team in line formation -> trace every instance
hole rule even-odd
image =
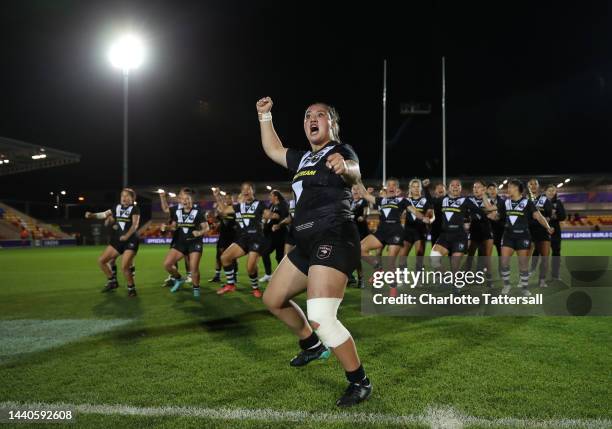
[[[185,187],[178,194],[179,204],[170,207],[164,195],[160,195],[163,209],[169,216],[163,230],[172,231],[172,243],[163,264],[169,275],[166,285],[175,293],[188,279],[179,273],[179,261],[184,258],[195,298],[200,296],[200,260],[203,247],[202,237],[211,222],[216,222],[220,233],[217,248],[215,276],[209,281],[220,282],[222,270],[227,282],[216,291],[220,295],[236,291],[237,260],[244,256],[253,296],[262,299],[272,314],[282,321],[297,338],[300,351],[289,363],[298,368],[318,359],[327,359],[333,351],[343,367],[349,385],[337,402],[337,406],[352,406],[368,398],[372,392],[372,385],[361,363],[352,337],[336,316],[349,280],[362,286],[361,257],[370,258],[370,252],[387,247],[389,256],[404,258],[414,249],[418,264],[422,266],[427,236],[431,235],[433,246],[430,254],[432,265],[439,268],[442,256],[451,255],[453,269],[459,269],[460,258],[463,254],[490,256],[494,246],[502,257],[500,270],[504,283],[504,294],[510,290],[509,257],[516,252],[519,256],[521,286],[527,294],[529,254],[549,255],[551,236],[560,238],[558,224],[564,215],[563,206],[555,197],[556,188],[548,188],[545,195],[540,195],[537,180],[529,181],[529,197],[525,197],[522,182],[512,180],[508,185],[508,195],[505,200],[497,195],[497,185],[474,182],[472,197],[464,197],[459,179],[450,180],[447,192],[443,184],[438,184],[431,194],[428,181],[412,180],[404,197],[397,179],[389,179],[378,197],[362,185],[358,158],[352,147],[339,141],[339,116],[334,108],[324,103],[314,103],[308,107],[302,122],[311,151],[284,148],[272,124],[272,100],[267,97],[256,102],[262,146],[269,159],[293,172],[292,186],[293,198],[288,203],[276,189],[270,193],[270,206],[256,199],[252,183],[243,183],[237,201],[213,188],[217,209],[216,216],[209,216],[195,204],[193,191]],[[98,213],[86,212],[86,217],[104,220],[111,229],[111,242],[97,261],[108,280],[104,292],[118,288],[116,272],[112,267],[118,256],[122,255],[121,268],[127,282],[129,296],[136,296],[133,261],[138,250],[138,230],[140,215],[134,191],[126,187],[114,209]],[[376,232],[370,234],[367,223],[367,207],[379,210],[380,221]],[[265,275],[261,280],[269,282],[264,294],[260,291],[257,267],[260,256],[264,259]],[[306,314],[291,298],[305,291],[307,295]],[[545,286],[546,258],[542,258],[539,286]],[[272,250],[279,265],[272,276],[270,258]]]

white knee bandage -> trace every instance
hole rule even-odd
[[[436,269],[441,267],[442,263],[441,262],[442,254],[436,250],[432,250],[430,253],[431,264],[432,268]]]
[[[307,300],[307,319],[319,325],[315,330],[322,343],[329,347],[336,347],[342,344],[351,337],[348,331],[337,319],[337,311],[341,302],[340,298],[316,298]]]

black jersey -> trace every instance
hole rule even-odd
[[[468,197],[459,197],[455,198],[450,196],[446,196],[436,201],[441,217],[441,230],[444,232],[464,232],[464,223],[469,220],[470,213],[478,208]]]
[[[551,203],[548,199],[544,193],[540,195],[531,199],[531,200],[535,207],[547,220],[551,218],[553,208]],[[531,227],[538,227],[544,229],[544,227],[536,220],[531,217],[530,220]]]
[[[315,152],[287,149],[286,160],[288,169],[296,172],[293,178],[292,187],[296,204],[294,216],[294,230],[297,234],[304,233],[309,234],[324,230],[351,220],[352,216],[350,205],[352,199],[351,188],[345,181],[326,166],[326,158],[335,153],[340,153],[345,160],[359,161],[351,145],[335,142],[331,142]]]
[[[262,219],[263,213],[266,208],[262,202],[258,200],[252,200],[254,201],[234,204],[233,205],[236,221],[239,227],[239,234],[252,234],[263,233],[262,224]]]
[[[406,209],[409,204],[408,199],[401,197],[394,197],[390,198],[384,197],[375,197],[375,205],[380,213],[380,224],[393,224],[400,223],[402,214]]]
[[[516,235],[529,236],[529,226],[533,217],[533,213],[537,210],[531,200],[523,197],[519,200],[514,201],[510,198],[506,199],[503,205],[501,206],[500,217],[504,222],[505,228],[505,232]]]
[[[194,207],[191,210],[187,211],[182,207],[180,208],[176,207],[171,212],[171,220],[176,223],[175,240],[181,241],[192,240],[200,237],[194,237],[192,233],[196,230],[201,230],[201,225],[205,220],[204,213],[200,208]]]
[[[351,210],[354,220],[357,221],[359,217],[360,218],[365,218],[365,216],[364,211],[367,206],[368,208],[368,203],[365,199],[361,198],[357,200],[353,199],[351,202]]]
[[[482,237],[485,239],[492,234],[492,225],[487,215],[488,214],[484,205],[483,198],[478,198],[474,196],[469,197],[475,207],[470,213],[470,233],[475,235],[477,237]],[[489,202],[494,206],[496,205],[496,201],[489,199]]]
[[[279,219],[270,218],[272,219],[267,219],[264,227],[264,231],[267,235],[272,232],[272,226],[280,223],[284,219],[289,216],[289,206],[286,201],[279,201],[279,204],[271,204],[269,208],[271,213],[275,213],[279,215]],[[278,232],[284,230],[284,224],[281,228]]]
[[[140,215],[140,211],[137,205],[122,206],[121,204],[117,204],[115,208],[113,215],[115,220],[115,224],[112,228],[113,234],[114,237],[118,238],[126,233],[132,227],[133,223],[132,216],[136,215]],[[137,232],[134,232],[131,237],[137,237]]]
[[[432,203],[426,196],[421,196],[423,197],[417,198],[407,197],[408,207],[413,206],[418,213],[425,214],[429,210],[433,208]],[[409,210],[406,216],[405,227],[417,227],[421,228],[426,226],[425,225],[422,220],[417,218],[416,215]]]
[[[552,207],[552,214],[554,215],[549,222],[549,224],[554,230],[553,236],[559,238],[560,238],[561,234],[561,230],[560,223],[566,219],[566,212],[564,206],[562,202],[559,198],[555,196],[552,200],[550,200]]]
[[[237,225],[236,224],[236,218],[235,213],[220,213],[216,216],[219,223],[219,233],[220,237],[233,237],[235,234]]]

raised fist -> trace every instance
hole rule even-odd
[[[273,104],[272,99],[269,97],[264,97],[257,101],[256,106],[257,112],[263,114],[263,113],[267,113],[271,111]]]

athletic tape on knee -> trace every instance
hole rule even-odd
[[[351,337],[349,332],[337,319],[337,311],[342,300],[338,298],[314,298],[307,300],[307,316],[309,320],[320,325],[315,330],[321,341],[328,347],[336,347],[342,344]]]
[[[430,253],[431,264],[432,268],[436,269],[441,267],[442,263],[442,257],[443,255],[439,252],[433,249]]]

